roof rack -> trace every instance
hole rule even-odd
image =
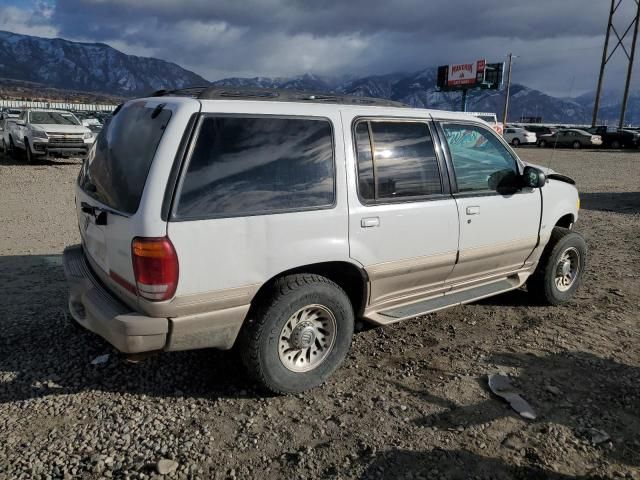
[[[345,95],[320,92],[299,91],[295,90],[252,87],[211,87],[203,86],[172,90],[159,90],[153,93],[151,97],[172,96],[182,96],[210,100],[230,100],[228,99],[292,102],[319,103],[397,107],[408,107],[408,105],[399,102],[383,99],[350,95]]]

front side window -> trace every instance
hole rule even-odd
[[[467,192],[492,190],[496,191],[503,187],[512,185],[518,173],[517,163],[506,148],[493,133],[479,126],[463,124],[443,124],[446,139],[449,147],[456,176],[459,192]]]
[[[322,119],[220,116],[203,118],[196,143],[182,185],[174,215],[177,219],[226,217],[278,213],[289,211],[328,207],[334,204],[334,171],[332,130],[329,121]]]
[[[355,127],[355,138],[357,153],[359,193],[364,202],[386,201],[398,199],[407,199],[442,193],[442,188],[439,169],[431,135],[427,124],[422,122],[404,121],[360,121]]]

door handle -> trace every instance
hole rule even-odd
[[[369,217],[365,218],[361,218],[361,227],[363,228],[367,228],[376,227],[380,225],[380,221],[379,217]]]
[[[480,214],[480,206],[468,206],[466,209],[466,214],[469,215],[476,215]]]

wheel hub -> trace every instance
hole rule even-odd
[[[278,349],[279,358],[285,368],[294,372],[306,372],[314,369],[326,359],[334,347],[337,331],[337,323],[334,315],[327,307],[317,304],[313,304],[300,309],[291,316],[283,326],[279,336]]]
[[[555,284],[557,289],[562,292],[569,290],[573,285],[578,277],[578,274],[580,270],[580,255],[577,249],[573,247],[570,247],[562,253],[556,265]]]
[[[298,324],[294,329],[291,335],[290,339],[290,343],[292,347],[298,349],[302,349],[310,347],[314,342],[317,334],[316,329],[313,322],[307,321],[303,321]]]

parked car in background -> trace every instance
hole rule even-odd
[[[570,147],[577,149],[587,147],[594,147],[602,145],[602,140],[599,135],[595,135],[580,129],[561,129],[552,134],[543,135],[538,138],[538,145],[541,147],[551,147],[555,146],[562,147]]]
[[[524,125],[523,128],[528,131],[531,132],[535,133],[538,138],[543,135],[553,134],[557,129],[552,127],[540,125]]]
[[[498,134],[503,135],[504,128],[502,123],[498,122],[496,113],[484,112],[464,112],[481,119],[490,124],[491,126]]]
[[[535,133],[527,131],[523,128],[517,127],[507,127],[504,131],[503,135],[505,140],[506,141],[515,147],[516,147],[522,144],[535,144],[537,141],[537,137]]]
[[[10,108],[9,110],[8,108],[4,115],[5,118],[18,118],[20,115],[22,111],[19,109],[14,109]]]
[[[602,139],[603,145],[606,147],[615,149],[626,148],[636,148],[640,146],[640,133],[625,129],[618,129],[617,127],[598,126],[589,128],[585,130],[592,134],[599,135]]]
[[[18,119],[12,123],[9,132],[9,149],[15,155],[20,151],[24,151],[27,163],[31,163],[35,157],[85,157],[95,138],[91,131],[86,127],[70,112],[58,110],[28,109],[23,111]]]
[[[579,215],[579,196],[573,179],[523,163],[500,135],[482,121],[461,113],[411,108],[385,100],[278,91],[203,88],[172,92],[126,102],[117,110],[95,143],[82,167],[75,186],[75,206],[82,244],[65,249],[63,264],[70,286],[69,309],[74,320],[126,353],[185,350],[201,348],[237,349],[251,375],[262,385],[277,393],[297,393],[323,383],[347,356],[356,321],[385,325],[526,286],[529,295],[554,306],[572,300],[586,265],[586,246],[581,236],[571,229]]]
[[[11,124],[15,122],[15,119],[11,118],[7,118],[0,120],[0,141],[2,153],[6,155],[10,153],[9,148],[10,143],[9,142],[9,135]]]

